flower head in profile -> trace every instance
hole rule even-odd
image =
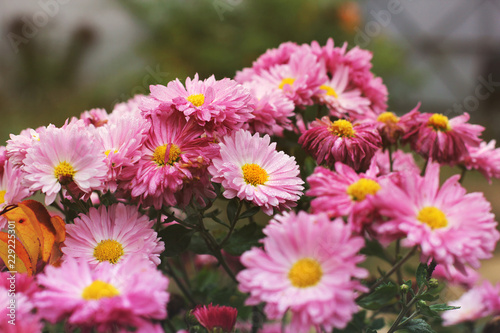
[[[242,292],[247,292],[251,294],[246,303],[250,305],[256,305],[262,302],[266,303],[264,310],[269,319],[281,319],[287,311],[291,311],[291,332],[307,333],[312,326],[323,325],[329,332],[334,328],[344,328],[358,310],[355,300],[358,290],[365,290],[356,278],[364,278],[367,274],[366,270],[355,266],[364,259],[356,253],[365,245],[362,237],[352,236],[350,228],[340,218],[332,222],[325,214],[311,215],[300,211],[297,216],[293,213],[276,216],[264,230],[263,248],[253,248],[242,255],[241,262],[247,268],[238,274],[239,288]]]
[[[326,163],[327,165],[332,166],[337,162],[341,162],[350,166],[356,171],[365,170],[369,167],[371,160],[375,153],[381,146],[381,140],[380,136],[372,124],[366,124],[352,123],[345,119],[340,119],[333,122],[326,116],[319,120],[319,119],[311,123],[311,128],[304,132],[299,139],[299,142],[305,150],[315,158],[318,164]]]
[[[201,325],[207,329],[211,333],[229,333],[233,332],[236,322],[238,312],[236,308],[225,306],[214,305],[213,306],[211,302],[208,306],[198,306],[192,311],[192,315],[199,321]]]
[[[26,157],[27,151],[30,148],[36,143],[40,141],[40,133],[44,131],[47,128],[41,127],[36,130],[29,128],[21,131],[19,135],[10,134],[10,140],[7,141],[6,151],[6,155],[11,162],[14,167],[21,167],[24,165],[23,161]],[[49,125],[49,128],[56,127],[53,125]]]
[[[467,153],[461,158],[460,163],[469,170],[474,169],[479,171],[491,184],[491,178],[500,178],[500,148],[496,148],[496,140],[492,140],[487,143],[482,141],[478,147],[471,146],[467,146]]]
[[[169,297],[167,290],[168,280],[161,272],[157,270],[146,260],[140,257],[133,256],[115,265],[106,262],[94,269],[87,261],[69,258],[59,267],[47,266],[42,274],[37,275],[38,283],[45,288],[35,296],[34,300],[39,312],[40,316],[52,323],[66,319],[69,324],[85,329],[93,328],[99,332],[115,332],[117,328],[140,327],[153,318],[160,320],[166,317],[166,307]]]
[[[460,271],[465,274],[465,264],[477,269],[480,265],[479,260],[490,258],[500,235],[496,228],[497,224],[491,211],[491,206],[482,193],[468,193],[458,182],[459,175],[452,176],[440,188],[439,183],[439,163],[429,162],[424,178],[415,172],[400,172],[397,181],[386,178],[381,181],[382,187],[373,198],[374,204],[378,207],[379,213],[389,219],[378,226],[378,232],[387,236],[399,237],[403,236],[402,246],[412,247],[417,245],[421,248],[423,259],[432,258],[445,269],[449,266],[453,266]]]
[[[100,148],[93,135],[84,129],[77,123],[72,123],[61,128],[49,127],[40,134],[40,141],[27,150],[26,157],[23,162],[25,166],[23,170],[26,172],[25,183],[32,192],[39,190],[46,195],[45,200],[46,205],[51,204],[63,186],[71,186],[78,191],[88,194],[93,190],[100,189],[106,176],[107,168],[104,162],[104,157],[100,152]]]
[[[159,254],[164,251],[164,243],[158,239],[156,232],[152,229],[154,222],[147,217],[140,214],[135,206],[126,206],[122,204],[115,204],[108,207],[102,205],[97,209],[92,207],[87,214],[81,214],[74,220],[74,224],[67,224],[66,229],[67,233],[65,244],[62,250],[66,258],[70,257],[79,259],[83,259],[92,265],[97,265],[104,262],[115,264],[124,260],[129,256],[136,255],[143,257],[145,261],[150,261],[156,265],[160,264]]]
[[[229,199],[236,197],[240,199],[249,201],[256,205],[261,207],[266,214],[271,215],[274,207],[280,211],[294,206],[302,194],[303,182],[299,176],[299,168],[294,158],[276,150],[276,143],[271,143],[268,134],[261,138],[257,133],[252,136],[249,131],[241,130],[223,138],[220,144],[220,157],[213,158],[213,164],[208,168],[213,177],[212,181],[222,184],[224,191],[223,196]]]
[[[217,132],[218,135],[223,135],[231,131],[237,130],[242,127],[245,122],[252,118],[253,105],[251,103],[252,99],[248,90],[233,80],[226,78],[217,81],[213,75],[205,80],[199,80],[197,73],[193,79],[187,77],[185,86],[177,79],[168,83],[167,87],[160,85],[151,86],[151,98],[143,103],[142,108],[145,115],[168,112],[167,113],[180,111],[188,119],[192,118],[210,134]]]

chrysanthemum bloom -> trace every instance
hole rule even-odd
[[[101,145],[101,150],[105,157],[105,161],[108,167],[107,178],[104,183],[105,189],[115,192],[117,188],[117,183],[120,179],[122,169],[127,166],[131,166],[139,160],[141,156],[141,148],[151,124],[144,118],[139,115],[126,114],[112,122],[107,123],[96,130],[96,135]]]
[[[416,245],[420,246],[424,261],[428,258],[434,258],[438,264],[443,264],[444,268],[453,265],[459,270],[465,273],[464,264],[476,269],[480,266],[479,260],[490,258],[500,235],[496,228],[497,224],[491,211],[491,205],[484,197],[482,193],[472,193],[466,194],[466,190],[458,183],[459,175],[452,176],[439,189],[439,167],[437,163],[430,162],[427,167],[426,173],[424,177],[412,172],[400,173],[400,177],[397,183],[387,178],[381,181],[382,188],[373,198],[374,203],[378,208],[380,213],[389,219],[378,227],[378,232],[387,236],[394,235],[395,237],[406,236],[402,242],[403,246],[412,247]]]
[[[193,79],[187,78],[185,86],[177,79],[168,83],[167,87],[160,85],[155,85],[150,87],[151,91],[151,99],[145,101],[141,108],[147,116],[157,113],[169,113],[177,110],[183,113],[185,117],[194,119],[199,125],[204,127],[206,132],[212,134],[216,131],[219,135],[223,135],[230,131],[239,130],[245,122],[252,118],[253,105],[251,103],[252,99],[248,90],[233,80],[226,78],[217,81],[213,75],[204,81],[199,80],[197,73]],[[169,104],[172,111],[168,111]]]
[[[100,152],[99,146],[92,135],[83,130],[77,125],[70,124],[63,128],[48,127],[40,136],[40,141],[28,149],[24,163],[25,179],[25,183],[31,191],[39,190],[46,195],[45,204],[50,205],[63,186],[74,185],[78,191],[89,194],[93,190],[102,189],[102,182],[106,176],[107,168],[104,162],[104,156]]]
[[[315,158],[318,164],[326,163],[328,165],[333,166],[335,162],[341,162],[350,166],[358,171],[367,169],[374,154],[381,146],[381,140],[380,136],[372,124],[354,124],[347,120],[340,119],[333,122],[326,116],[319,120],[319,119],[311,123],[311,128],[304,133],[299,139],[299,142],[305,150]]]
[[[204,327],[211,333],[232,333],[235,326],[237,317],[237,309],[232,307],[226,306],[221,306],[217,305],[213,306],[211,302],[208,306],[198,306],[192,311],[192,315],[198,320],[200,324]]]
[[[312,213],[318,213],[323,212],[328,214],[329,217],[336,217],[345,216],[349,217],[349,221],[355,231],[360,232],[364,224],[370,223],[375,219],[373,206],[370,201],[365,199],[377,193],[381,188],[377,177],[378,169],[375,164],[372,164],[365,174],[358,174],[350,167],[342,163],[336,162],[334,171],[321,167],[317,167],[312,175],[307,178],[310,188],[305,194],[314,198],[311,202]]]
[[[293,101],[296,106],[304,106],[314,104],[313,97],[320,93],[319,88],[328,79],[323,65],[318,60],[316,56],[306,49],[302,49],[292,54],[288,64],[271,67],[268,71],[262,71],[260,75],[253,78],[257,83],[269,90],[274,90],[279,89],[287,97]]]
[[[24,172],[17,168],[13,168],[9,160],[7,160],[3,167],[3,171],[0,175],[0,211],[2,211],[6,206],[19,203],[21,201],[31,195],[30,190],[22,185],[22,181],[25,175]],[[0,217],[0,230],[7,224],[7,219],[2,215]]]
[[[83,329],[95,328],[99,332],[116,332],[120,328],[131,326],[136,327],[142,326],[146,320],[156,319],[160,320],[166,317],[166,304],[169,298],[167,291],[168,279],[147,261],[140,257],[132,256],[127,259],[115,265],[105,262],[94,270],[87,261],[69,258],[62,263],[61,267],[47,266],[42,274],[37,275],[38,281],[45,289],[35,295],[34,299],[40,315],[45,319],[52,323],[67,319],[68,324],[79,326]]]
[[[393,161],[392,171],[396,172],[401,171],[406,171],[410,172],[419,173],[420,169],[416,163],[412,153],[406,153],[403,151],[398,149],[391,153]],[[372,162],[374,160],[380,171],[378,175],[386,175],[391,172],[390,157],[388,150],[380,150],[375,153]]]
[[[426,159],[430,158],[434,161],[441,163],[453,165],[459,162],[467,153],[467,146],[477,147],[481,141],[479,137],[484,128],[479,125],[468,124],[469,116],[467,113],[456,117],[449,120],[448,117],[441,114],[437,114],[424,113],[415,117],[408,123],[409,129],[403,138],[405,142],[409,142],[413,150],[422,155]]]
[[[209,166],[209,171],[213,176],[212,181],[222,184],[224,191],[223,196],[229,199],[236,197],[240,199],[253,202],[256,206],[260,206],[266,214],[271,215],[274,207],[280,211],[294,207],[302,194],[303,182],[299,176],[299,168],[294,158],[276,150],[276,143],[271,143],[268,134],[261,138],[257,133],[252,136],[248,131],[241,130],[223,138],[220,144],[220,157],[213,158],[213,165]]]
[[[330,115],[337,117],[343,117],[348,114],[350,116],[368,113],[371,102],[367,99],[361,96],[361,91],[358,89],[348,89],[349,77],[349,68],[345,66],[339,66],[334,73],[332,78],[320,86],[320,91],[317,97],[322,104],[326,104],[330,111]]]
[[[465,270],[465,274],[459,271],[453,266],[449,266],[437,265],[432,275],[433,278],[445,280],[447,282],[454,285],[459,285],[467,289],[469,289],[473,287],[479,279],[480,275],[477,270],[475,270],[468,266],[464,266]]]
[[[102,126],[108,122],[108,115],[105,109],[97,108],[83,112],[80,116],[80,119],[84,121],[85,125],[89,126],[90,125],[94,125],[92,126],[98,127]]]
[[[272,135],[278,131],[291,130],[291,118],[294,114],[295,105],[290,99],[285,96],[278,90],[270,90],[254,81],[243,85],[248,88],[255,100],[254,102],[255,108],[253,112],[254,118],[247,122],[249,130],[253,133],[267,134]]]
[[[460,163],[465,166],[469,170],[473,169],[477,170],[486,177],[491,185],[491,178],[500,178],[500,148],[495,148],[496,144],[496,140],[492,140],[487,143],[484,141],[480,143],[479,147],[467,146],[467,153],[461,158]]]
[[[447,303],[451,306],[456,306],[461,308],[444,312],[443,312],[442,317],[444,320],[443,325],[446,326],[454,325],[462,322],[478,320],[487,316],[500,314],[500,283],[493,287],[489,281],[484,281],[482,284],[473,288],[461,296],[460,299]]]
[[[105,261],[115,264],[132,255],[142,256],[145,260],[149,260],[156,265],[160,264],[159,256],[164,249],[164,243],[157,237],[157,233],[152,228],[155,222],[140,214],[135,206],[126,206],[122,204],[115,204],[108,207],[102,205],[97,209],[91,207],[87,215],[81,214],[74,220],[74,224],[68,224],[66,228],[67,233],[65,244],[62,250],[66,258],[70,257],[83,259],[92,265],[96,265]]]
[[[143,205],[150,206],[160,209],[162,205],[174,206],[190,200],[193,196],[212,195],[210,182],[202,179],[208,179],[208,173],[206,169],[212,158],[218,154],[218,146],[212,143],[208,137],[201,137],[204,129],[200,127],[191,119],[188,123],[182,114],[175,113],[169,116],[165,114],[153,115],[149,118],[151,125],[147,138],[142,146],[140,160],[132,166],[122,168],[122,180],[130,179],[128,182],[120,182],[125,189],[130,191],[132,197],[138,197]],[[195,182],[204,184],[205,189],[196,188]],[[184,201],[180,203],[176,195],[180,195]],[[192,186],[183,186],[190,182]]]
[[[133,97],[125,102],[119,103],[115,105],[112,111],[108,116],[108,122],[111,123],[116,122],[124,116],[132,116],[137,117],[141,115],[140,106],[146,98],[146,96],[138,94]]]
[[[246,302],[249,305],[256,305],[262,302],[266,303],[264,310],[269,319],[281,319],[288,310],[292,314],[291,331],[299,333],[308,332],[311,327],[322,325],[328,331],[346,326],[358,309],[355,300],[358,290],[364,290],[360,282],[352,278],[363,278],[367,276],[367,270],[355,266],[364,259],[356,253],[364,246],[363,238],[351,235],[351,230],[340,218],[332,222],[325,214],[311,215],[300,211],[297,216],[293,213],[276,216],[264,230],[266,237],[262,240],[263,249],[254,247],[242,255],[241,262],[246,268],[237,275],[240,291],[251,293]]]
[[[42,127],[35,130],[29,128],[24,130],[18,135],[10,134],[10,140],[7,141],[6,154],[9,159],[14,167],[21,167],[24,165],[23,160],[25,159],[28,149],[32,147],[32,145],[40,140],[40,132],[44,132],[46,128]],[[54,125],[49,125],[49,127],[54,127]]]

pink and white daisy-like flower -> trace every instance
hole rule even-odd
[[[480,266],[479,260],[490,258],[500,235],[496,228],[497,224],[491,211],[491,205],[484,197],[482,193],[469,193],[458,183],[459,175],[452,176],[439,189],[439,167],[437,163],[430,162],[427,167],[426,173],[423,178],[417,173],[408,172],[400,173],[397,182],[392,181],[388,177],[381,181],[381,188],[373,198],[374,203],[378,208],[380,214],[387,217],[387,221],[377,226],[379,234],[397,237],[406,236],[401,245],[409,247],[420,246],[423,259],[433,258],[438,264],[443,264],[445,268],[452,265],[465,274],[464,264],[476,269]]]
[[[250,201],[257,206],[261,207],[266,214],[271,215],[274,207],[280,211],[295,206],[302,193],[303,183],[299,176],[299,168],[294,158],[276,150],[276,143],[271,143],[268,134],[261,138],[257,133],[252,136],[248,131],[241,130],[223,138],[220,144],[220,157],[213,158],[213,163],[208,169],[213,176],[212,181],[222,184],[224,191],[223,196],[229,199],[236,197],[242,200]]]
[[[328,165],[333,166],[335,162],[341,162],[350,166],[357,170],[365,170],[369,167],[371,160],[375,153],[381,146],[381,140],[380,136],[372,124],[351,123],[350,121],[344,119],[340,119],[333,122],[326,116],[319,120],[319,119],[311,123],[311,127],[299,138],[299,142],[305,150],[315,158],[318,164],[326,163]]]
[[[295,105],[290,99],[285,96],[278,90],[269,90],[264,86],[260,85],[255,81],[243,84],[248,88],[255,100],[254,104],[256,109],[253,112],[254,117],[247,122],[248,126],[247,127],[254,133],[267,134],[272,135],[279,131],[288,130],[292,130],[291,122],[291,118],[294,114]]]
[[[198,320],[198,322],[210,332],[231,333],[235,326],[238,312],[236,308],[231,307],[227,306],[221,306],[217,305],[213,306],[211,302],[208,306],[198,306],[192,311],[192,315]]]
[[[315,215],[299,212],[297,216],[293,213],[276,216],[264,230],[263,248],[253,248],[242,255],[241,262],[246,268],[237,275],[240,291],[251,293],[246,302],[249,305],[256,305],[262,302],[266,303],[264,310],[269,319],[281,319],[288,310],[291,314],[291,332],[309,332],[310,327],[322,325],[328,331],[346,326],[358,309],[355,300],[358,290],[364,290],[360,282],[353,279],[367,277],[367,270],[355,266],[364,259],[356,253],[364,246],[364,238],[352,236],[350,229],[340,218],[332,222],[325,214]]]
[[[500,148],[495,148],[496,144],[496,140],[492,140],[487,143],[483,141],[480,143],[479,147],[469,146],[467,144],[467,153],[461,158],[460,163],[465,166],[468,170],[474,169],[479,171],[491,184],[491,178],[500,178]]]
[[[40,132],[44,132],[46,128],[42,127],[35,130],[29,128],[24,130],[18,135],[10,134],[10,140],[7,141],[6,154],[9,159],[14,167],[21,167],[24,165],[23,162],[27,154],[27,150],[40,140]],[[53,125],[49,125],[49,128],[55,126]]]
[[[80,116],[80,119],[83,120],[86,126],[92,125],[96,127],[100,127],[107,123],[108,121],[108,115],[105,109],[97,108],[83,112]]]
[[[157,237],[157,233],[152,228],[155,222],[140,214],[135,206],[126,206],[122,204],[115,204],[108,207],[102,205],[97,209],[92,207],[87,214],[81,214],[74,220],[74,224],[67,224],[66,229],[67,235],[63,249],[64,259],[71,257],[84,260],[95,266],[104,262],[115,264],[124,260],[128,257],[134,255],[140,256],[156,265],[160,264],[159,255],[164,251],[164,243]]]
[[[125,102],[119,103],[115,105],[112,111],[108,116],[108,122],[111,123],[118,121],[124,116],[132,116],[137,117],[141,116],[141,111],[139,107],[145,99],[147,99],[145,95],[136,95]]]
[[[212,158],[218,154],[218,146],[214,144],[206,137],[201,137],[204,132],[193,120],[186,121],[184,116],[177,112],[169,116],[165,114],[151,115],[150,119],[151,125],[148,135],[141,149],[141,157],[139,161],[130,167],[124,167],[122,171],[123,179],[129,182],[122,182],[124,189],[130,191],[132,197],[139,198],[142,204],[148,206],[153,206],[158,210],[163,205],[173,206],[187,204],[193,196],[203,203],[203,198],[214,196],[208,177],[207,167],[210,163]],[[203,188],[198,187],[202,184]]]
[[[3,167],[3,171],[0,175],[0,211],[2,211],[6,206],[19,203],[24,199],[31,195],[29,189],[23,186],[22,181],[25,175],[21,169],[17,168],[13,168],[9,160],[7,160]],[[7,220],[2,214],[0,217],[0,229],[6,226]]]
[[[467,113],[451,119],[441,114],[435,114],[426,113],[417,115],[408,121],[409,129],[403,138],[405,142],[409,142],[412,149],[427,159],[430,158],[434,161],[441,163],[453,165],[459,162],[463,157],[467,155],[467,146],[473,147],[477,147],[481,141],[479,137],[484,128],[479,125],[468,124],[469,116]]]
[[[349,68],[345,66],[339,66],[333,74],[333,77],[320,86],[320,92],[317,97],[322,104],[326,104],[330,111],[330,115],[338,117],[343,117],[347,114],[351,116],[363,114],[369,112],[370,101],[361,95],[361,91],[358,89],[348,89],[349,77]]]
[[[46,195],[45,204],[50,205],[63,186],[74,185],[80,191],[88,194],[93,190],[102,189],[102,183],[106,176],[107,167],[104,161],[104,155],[100,153],[100,147],[92,135],[81,128],[78,123],[67,125],[63,128],[48,127],[45,131],[40,134],[40,141],[27,150],[26,158],[23,162],[25,166],[23,170],[26,172],[25,183],[31,191],[39,190]]]
[[[457,300],[447,303],[451,306],[456,306],[461,308],[447,311],[442,314],[442,318],[444,319],[443,325],[446,326],[454,325],[462,322],[478,320],[487,316],[500,314],[500,284],[493,286],[489,281],[485,281],[480,285],[476,286],[464,294]]]
[[[322,212],[327,213],[329,217],[335,217],[346,216],[353,229],[357,232],[361,232],[365,225],[368,225],[377,220],[376,212],[370,200],[366,200],[381,189],[377,175],[379,171],[377,166],[373,163],[365,174],[358,174],[350,167],[342,163],[336,162],[334,171],[321,167],[317,167],[312,175],[307,178],[310,188],[305,194],[314,198],[311,202],[311,208],[313,213],[318,213]]]
[[[102,154],[106,156],[105,161],[108,167],[107,178],[105,182],[105,188],[114,193],[117,188],[117,183],[120,179],[122,169],[127,166],[131,166],[139,160],[141,156],[141,148],[151,124],[139,115],[135,116],[131,114],[126,114],[119,118],[100,127],[96,131],[96,135],[101,144]]]
[[[248,120],[252,118],[253,105],[251,103],[252,99],[248,90],[233,80],[226,78],[217,81],[213,75],[205,80],[199,80],[197,73],[193,79],[187,78],[185,86],[177,79],[168,83],[167,87],[160,85],[155,85],[150,87],[151,91],[151,99],[144,102],[142,109],[145,115],[150,115],[156,113],[169,113],[175,110],[182,112],[186,118],[193,118],[199,125],[204,127],[206,132],[211,134],[216,132],[220,135],[224,135],[229,131],[239,130]],[[167,110],[170,105],[171,111]]]
[[[42,274],[37,275],[37,280],[45,289],[36,294],[34,300],[40,316],[52,323],[67,319],[68,324],[87,329],[93,328],[100,332],[116,332],[121,328],[142,326],[146,322],[152,319],[162,320],[166,317],[166,304],[169,298],[167,290],[168,280],[163,274],[141,258],[133,256],[115,265],[104,263],[96,269],[92,268],[87,261],[69,258],[59,267],[47,266]]]

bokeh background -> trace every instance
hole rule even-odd
[[[214,74],[216,78],[233,77],[236,71],[249,66],[264,51],[286,41],[306,43],[316,40],[322,44],[331,36],[338,46],[345,42],[373,51],[373,70],[388,85],[390,110],[400,114],[407,112],[420,101],[422,111],[443,113],[451,117],[468,111],[472,122],[487,126],[483,136],[487,140],[500,138],[500,2],[496,0],[462,0],[446,1],[424,0],[368,0],[364,1],[326,0],[167,0],[0,0],[0,141],[5,142],[11,133],[18,134],[23,128],[34,128],[52,123],[60,127],[67,118],[92,108],[104,108],[110,112],[115,104],[138,94],[148,94],[149,84],[164,84],[178,77],[182,80],[197,73],[204,78]],[[496,215],[500,216],[500,182],[494,180],[491,185],[478,174],[470,173],[465,180],[465,186],[471,191],[483,191],[493,205]],[[500,262],[494,260],[485,263],[481,271],[490,280],[499,281]]]

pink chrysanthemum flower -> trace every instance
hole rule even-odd
[[[13,168],[9,160],[4,163],[3,171],[0,175],[0,211],[2,211],[6,206],[19,203],[21,201],[31,195],[30,190],[22,185],[22,181],[25,175],[24,172],[17,168]],[[7,224],[7,219],[2,215],[0,218],[0,230]]]
[[[307,178],[310,188],[305,194],[314,198],[311,202],[311,208],[313,213],[318,213],[322,212],[327,213],[329,217],[334,217],[347,216],[350,224],[356,232],[360,232],[365,224],[369,224],[376,218],[373,204],[367,198],[371,197],[381,189],[377,175],[379,170],[373,162],[365,174],[358,174],[350,167],[342,163],[336,162],[334,171],[321,167],[317,167],[312,175]]]
[[[182,114],[176,113],[169,116],[165,114],[151,115],[150,119],[151,125],[147,138],[142,146],[141,159],[132,166],[123,168],[122,174],[124,179],[129,179],[129,183],[123,182],[125,189],[130,190],[132,197],[139,197],[142,204],[160,209],[163,204],[170,206],[186,205],[194,195],[198,202],[203,203],[203,198],[214,196],[208,177],[207,167],[210,163],[212,158],[218,154],[218,146],[212,143],[208,137],[201,137],[204,131],[192,120],[187,122]]]
[[[447,303],[451,306],[456,306],[461,308],[447,311],[442,314],[442,318],[444,319],[443,325],[446,326],[454,325],[462,322],[478,320],[487,316],[500,314],[500,283],[493,287],[489,281],[484,281],[482,284],[473,288],[461,296],[460,299]]]
[[[482,193],[472,193],[466,194],[466,190],[458,183],[459,175],[452,176],[439,189],[439,167],[437,163],[430,162],[427,167],[426,173],[423,178],[417,173],[400,173],[398,181],[394,182],[387,178],[382,181],[382,187],[373,198],[374,203],[378,208],[380,213],[389,219],[378,226],[378,233],[397,238],[401,236],[406,236],[402,243],[406,247],[420,246],[423,258],[434,258],[437,263],[446,266],[453,265],[465,274],[464,264],[476,269],[480,266],[479,260],[490,258],[500,235],[496,228],[497,224],[491,211],[491,205],[484,197]]]
[[[84,260],[93,265],[97,265],[106,261],[115,264],[124,260],[128,257],[134,255],[142,256],[145,260],[149,260],[156,265],[160,264],[159,255],[164,251],[164,243],[157,237],[157,233],[152,228],[155,222],[140,214],[135,206],[126,206],[122,204],[115,204],[108,207],[101,205],[99,209],[91,208],[87,214],[81,214],[74,220],[74,224],[68,224],[66,228],[67,234],[64,246],[62,250],[66,258],[70,257]]]
[[[352,236],[350,228],[340,219],[330,221],[325,214],[315,215],[300,212],[275,217],[264,230],[266,237],[262,240],[263,249],[254,247],[242,255],[241,262],[247,268],[238,274],[239,288],[242,292],[247,292],[251,294],[246,303],[250,305],[256,305],[262,302],[266,303],[264,310],[269,319],[281,319],[288,310],[292,314],[291,327],[293,332],[309,332],[310,327],[322,325],[328,331],[345,327],[355,313],[359,310],[355,302],[357,291],[364,289],[359,281],[352,279],[367,277],[367,270],[355,266],[364,259],[356,253],[364,246],[364,238]]]
[[[290,130],[292,129],[290,116],[291,118],[294,114],[295,104],[278,90],[269,90],[264,86],[258,84],[254,81],[243,85],[248,88],[255,100],[255,109],[253,112],[254,118],[249,120],[247,124],[252,133],[268,134],[272,135],[285,129]]]
[[[173,110],[177,110],[183,113],[186,118],[193,118],[199,125],[204,127],[206,132],[211,134],[216,132],[220,135],[224,135],[228,132],[240,129],[248,120],[252,118],[253,105],[251,103],[252,99],[248,90],[233,80],[226,78],[217,81],[213,75],[204,81],[199,80],[197,73],[193,79],[187,78],[185,86],[177,79],[168,83],[167,87],[160,85],[151,86],[151,99],[144,102],[142,109],[145,115],[150,115],[156,113],[169,113],[168,106]]]
[[[107,168],[98,144],[92,135],[81,129],[79,125],[76,123],[68,125],[63,128],[48,127],[40,136],[40,141],[28,149],[24,163],[25,179],[25,183],[31,191],[39,190],[46,195],[45,204],[50,205],[63,186],[73,185],[80,191],[88,194],[93,190],[102,189],[102,183],[106,176]]]
[[[333,74],[333,77],[320,86],[320,92],[317,97],[322,104],[326,104],[330,111],[330,115],[338,117],[343,117],[346,115],[354,116],[353,115],[368,113],[370,104],[371,104],[369,100],[361,96],[361,91],[358,89],[348,89],[349,77],[349,68],[345,66],[339,66]]]
[[[441,114],[435,114],[426,113],[417,115],[408,122],[409,129],[403,138],[405,142],[409,142],[413,150],[422,155],[426,159],[430,158],[436,162],[453,165],[459,162],[467,153],[467,146],[477,147],[481,141],[479,137],[484,128],[479,125],[468,124],[469,116],[467,113],[451,119]]]
[[[340,119],[333,122],[326,116],[319,120],[319,119],[311,123],[311,128],[304,133],[299,139],[299,142],[305,150],[315,158],[318,164],[326,163],[328,165],[333,166],[335,162],[341,162],[350,166],[357,170],[365,170],[369,167],[371,160],[375,153],[381,146],[381,140],[380,136],[372,124],[354,124],[347,120]]]
[[[139,160],[141,156],[141,148],[151,124],[139,115],[135,116],[131,114],[127,114],[112,122],[110,122],[97,129],[96,134],[102,146],[101,148],[102,152],[105,156],[105,161],[108,167],[107,178],[104,185],[106,189],[115,192],[118,186],[117,182],[120,180],[121,172],[124,167],[131,166]]]
[[[105,109],[97,108],[83,112],[80,116],[80,119],[83,120],[86,126],[92,125],[96,127],[98,127],[102,126],[108,122],[108,115]]]
[[[111,123],[118,121],[124,116],[130,116],[137,117],[141,116],[140,106],[147,97],[144,95],[136,95],[125,102],[119,103],[115,105],[112,112],[108,116],[108,122]]]
[[[468,170],[475,169],[479,171],[491,184],[491,178],[500,178],[500,148],[495,148],[496,144],[496,140],[492,140],[488,143],[484,142],[480,143],[479,147],[467,146],[467,153],[461,158],[460,163],[465,166]]]
[[[236,308],[231,307],[227,306],[221,306],[217,305],[213,306],[211,302],[208,306],[198,306],[192,311],[192,315],[198,320],[200,324],[204,327],[210,332],[231,333],[235,326],[238,312]]]
[[[62,263],[61,267],[47,266],[44,272],[37,276],[38,281],[45,289],[37,294],[34,299],[40,315],[45,319],[52,323],[66,319],[69,324],[86,329],[93,328],[100,332],[117,332],[120,328],[141,326],[150,319],[164,319],[166,315],[166,304],[169,298],[167,291],[168,279],[146,261],[139,257],[132,257],[115,265],[104,263],[94,270],[86,261],[80,261],[70,258]]]
[[[477,270],[475,270],[468,266],[464,266],[465,270],[465,274],[456,269],[454,266],[450,265],[449,266],[437,265],[432,275],[433,278],[441,279],[446,281],[451,284],[463,286],[465,288],[469,289],[473,287],[479,279],[480,275]]]
[[[10,134],[10,140],[7,141],[6,154],[9,159],[14,167],[21,167],[24,165],[23,160],[25,159],[28,149],[32,147],[32,145],[40,141],[40,132],[46,131],[43,127],[36,130],[29,128],[24,130],[18,135]],[[54,127],[52,124],[48,127]]]
[[[209,170],[213,177],[212,181],[222,184],[224,191],[223,196],[229,199],[236,197],[242,200],[248,200],[261,207],[266,214],[271,215],[274,207],[280,211],[294,206],[302,194],[303,182],[299,176],[299,168],[294,158],[276,150],[276,143],[271,143],[268,134],[261,138],[257,133],[252,136],[248,131],[241,130],[223,138],[220,144],[220,157],[213,158],[213,165],[209,166]]]
[[[412,153],[406,153],[399,149],[391,153],[393,161],[392,172],[405,171],[416,173],[420,173],[420,169],[416,163]],[[373,159],[380,171],[379,175],[386,175],[391,173],[390,158],[388,150],[378,150]]]

